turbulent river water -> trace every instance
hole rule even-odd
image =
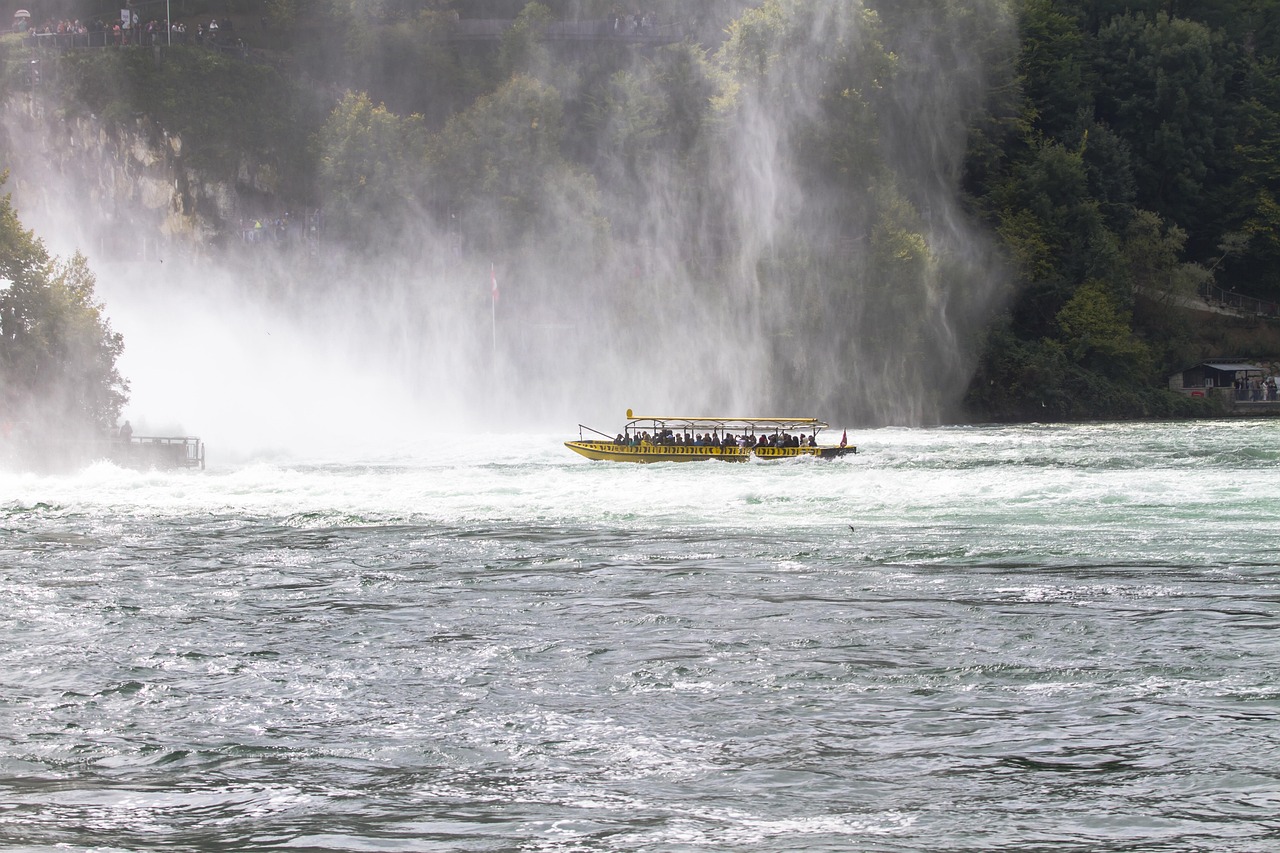
[[[550,435],[443,438],[349,458],[219,463],[216,446],[206,472],[137,472],[101,465],[71,476],[0,475],[0,848],[37,850],[680,851],[1280,850],[1280,422],[1247,422],[854,430],[860,455],[833,462],[614,464],[583,461]]]

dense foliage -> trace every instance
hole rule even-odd
[[[203,50],[173,50],[159,63],[149,50],[87,50],[66,52],[45,75],[45,86],[58,94],[65,110],[94,112],[109,123],[121,123],[143,115],[151,119],[171,135],[182,140],[185,164],[216,177],[235,175],[244,163],[262,164],[275,175],[272,182],[295,190],[306,185],[314,174],[312,146],[315,132],[325,113],[317,96],[267,65],[240,61]]]
[[[50,257],[43,243],[30,231],[23,229],[8,195],[0,197],[0,409],[4,438],[58,437],[67,439],[90,438],[115,425],[129,389],[115,367],[123,348],[122,337],[111,330],[94,295],[95,280],[84,257],[78,254],[67,260]]]
[[[1276,195],[1280,189],[1275,133],[1280,132],[1280,102],[1273,69],[1280,54],[1280,11],[1274,4],[1248,1],[1205,4],[1023,0],[1018,5],[1020,43],[1016,63],[1007,75],[1013,94],[976,125],[966,186],[976,212],[996,229],[1014,266],[1009,311],[989,336],[969,400],[978,413],[1003,417],[1059,417],[1164,415],[1184,410],[1156,392],[1164,375],[1206,355],[1176,306],[1197,304],[1198,289],[1211,283],[1262,298],[1280,297]]]
[[[621,349],[640,350],[647,330],[713,328],[721,346],[743,353],[741,366],[792,396],[873,420],[957,416],[997,419],[1164,416],[1195,413],[1194,402],[1162,390],[1166,374],[1209,353],[1185,309],[1207,285],[1280,300],[1280,7],[1267,0],[895,0],[891,2],[744,2],[647,4],[646,26],[680,21],[685,40],[660,46],[560,42],[546,35],[558,20],[616,20],[623,7],[609,0],[261,0],[205,4],[188,0],[184,14],[226,7],[259,24],[253,35],[285,71],[175,50],[157,65],[147,53],[67,56],[60,79],[69,99],[112,117],[146,111],[191,143],[208,166],[230,169],[246,150],[277,166],[280,195],[318,199],[338,240],[370,249],[426,220],[433,234],[465,229],[468,252],[554,266],[529,291],[578,302]],[[499,42],[463,43],[446,38],[459,18],[515,18]],[[889,388],[919,388],[923,402],[913,409],[875,408]],[[302,91],[334,93],[324,120]]]

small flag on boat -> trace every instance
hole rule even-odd
[[[496,269],[493,263],[491,261],[491,292],[493,301],[497,303],[499,294],[496,274]]]
[[[842,448],[847,446],[847,429],[843,432],[840,444]]]

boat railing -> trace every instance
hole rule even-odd
[[[600,436],[610,441],[615,441],[617,436],[610,435],[580,423],[578,424],[580,440],[586,440],[583,431],[590,432]]]
[[[693,434],[702,432],[718,441],[724,436],[747,436],[752,439],[762,436],[801,436],[808,435],[815,439],[827,425],[819,422],[802,422],[792,419],[784,420],[778,419],[774,422],[758,419],[751,421],[743,420],[711,419],[707,418],[694,423],[691,419],[637,419],[625,424],[624,431],[625,436],[638,438],[651,432],[656,437],[665,433],[671,435],[682,435],[690,439]]]

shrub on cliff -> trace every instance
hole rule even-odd
[[[159,61],[150,50],[69,51],[61,57],[49,84],[54,87],[64,108],[92,113],[114,124],[145,115],[181,140],[184,164],[221,179],[235,178],[245,163],[267,165],[284,180],[284,196],[305,194],[314,177],[312,138],[325,117],[318,97],[270,67],[197,48],[173,47]]]

